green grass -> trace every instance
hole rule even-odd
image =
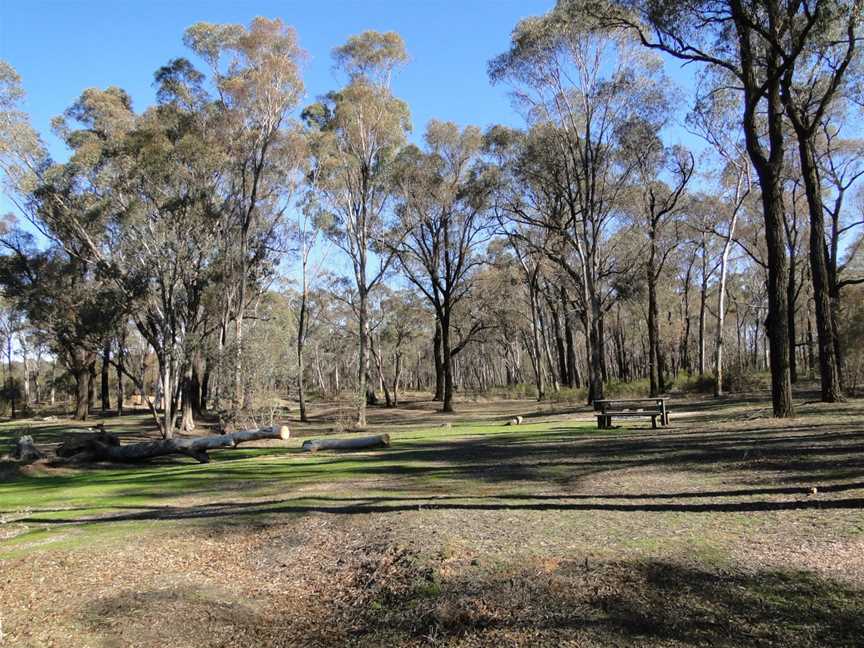
[[[187,458],[176,458],[132,466],[30,471],[0,484],[0,517],[37,526],[11,540],[0,541],[0,553],[26,542],[68,532],[68,527],[57,523],[78,521],[131,510],[223,501],[254,500],[289,497],[293,494],[326,485],[330,494],[351,494],[361,487],[365,497],[392,496],[392,491],[376,491],[376,482],[397,477],[404,492],[428,493],[444,489],[451,494],[474,492],[472,480],[456,476],[435,458],[434,448],[460,442],[485,439],[520,444],[560,434],[560,422],[519,426],[462,424],[391,433],[391,448],[362,454],[306,453],[300,447],[303,439],[292,439],[283,447],[243,448],[210,452],[210,464],[198,464]],[[41,444],[56,442],[71,429],[59,424],[36,424],[25,429]],[[76,524],[76,538],[84,538],[88,532],[104,534],[104,525],[94,522]],[[144,421],[129,418],[121,429],[112,424],[111,429],[122,435],[133,434]],[[8,422],[0,427],[0,442],[12,443],[17,430]],[[589,423],[568,424],[568,434],[596,434]],[[255,515],[266,514],[266,505],[255,509]]]

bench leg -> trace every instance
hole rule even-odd
[[[657,426],[656,415],[651,417],[652,423],[652,429],[657,429]]]

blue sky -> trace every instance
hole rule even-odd
[[[432,117],[450,119],[462,124],[520,123],[509,104],[505,88],[491,88],[486,75],[486,62],[507,47],[510,32],[519,18],[544,12],[553,5],[552,0],[354,0],[327,0],[315,2],[273,1],[131,0],[0,0],[0,57],[10,62],[22,77],[28,96],[27,107],[39,132],[48,133],[50,119],[71,104],[85,88],[118,85],[130,93],[138,110],[153,102],[152,73],[171,58],[190,55],[182,43],[183,30],[196,21],[248,23],[255,16],[279,17],[297,29],[301,45],[311,54],[304,73],[308,101],[341,84],[331,70],[330,50],[364,29],[397,30],[405,40],[412,60],[393,83],[396,94],[409,102],[417,132]],[[52,153],[62,158],[62,149],[52,145]]]
[[[310,54],[304,73],[307,95],[304,104],[342,83],[332,72],[330,52],[350,36],[367,29],[399,31],[405,41],[412,61],[394,81],[394,92],[410,104],[416,137],[422,134],[426,122],[433,117],[482,127],[495,123],[522,125],[522,118],[513,110],[505,87],[491,87],[486,74],[487,60],[508,48],[511,31],[520,18],[545,13],[555,4],[553,0],[321,0],[317,2],[286,0],[137,0],[0,0],[0,55],[19,72],[28,95],[25,107],[56,159],[63,160],[67,154],[50,132],[50,119],[61,113],[88,87],[120,86],[130,93],[138,112],[154,101],[153,72],[173,57],[190,55],[182,43],[183,30],[197,21],[247,23],[255,16],[279,17],[297,29],[301,45]],[[668,72],[681,83],[687,83],[687,76],[673,63]],[[0,196],[0,210],[9,211],[10,204]],[[683,136],[673,131],[672,140]]]

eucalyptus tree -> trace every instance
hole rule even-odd
[[[392,94],[390,84],[393,73],[408,60],[404,44],[399,34],[368,31],[351,38],[333,52],[336,68],[348,77],[347,85],[305,109],[303,115],[307,125],[313,153],[314,190],[321,201],[321,220],[329,239],[348,256],[356,290],[356,302],[353,306],[358,322],[358,426],[365,426],[367,387],[369,369],[369,293],[383,278],[394,258],[393,248],[386,243],[392,224],[389,209],[394,190],[390,173],[394,160],[410,129],[410,119],[407,105]]]
[[[589,400],[602,398],[604,362],[602,320],[615,298],[610,285],[618,264],[610,240],[619,223],[619,203],[633,177],[633,167],[616,155],[621,127],[639,116],[650,119],[664,107],[668,83],[662,76],[659,59],[642,49],[628,29],[606,28],[573,3],[560,2],[547,15],[522,20],[514,30],[510,50],[493,60],[488,67],[493,81],[511,83],[516,102],[524,109],[531,129],[524,151],[529,158],[519,172],[525,180],[546,185],[529,200],[512,196],[506,209],[516,218],[550,230],[561,240],[556,256],[563,269],[569,273],[578,287],[578,297],[586,319],[589,361]]]
[[[223,321],[234,320],[233,402],[238,407],[245,399],[242,385],[245,313],[250,301],[249,286],[260,281],[270,268],[274,237],[297,183],[298,137],[290,117],[304,91],[299,66],[305,55],[298,45],[296,32],[280,20],[257,17],[248,26],[199,22],[185,30],[184,43],[205,61],[209,68],[211,89],[207,96],[212,122],[210,129],[219,135],[219,146],[226,151],[225,161],[230,172],[224,176],[219,189],[231,218],[226,233],[236,240],[236,253],[227,257],[227,275],[233,279],[223,290],[225,314]]]
[[[31,328],[46,334],[53,353],[66,367],[75,380],[75,419],[86,420],[89,414],[92,373],[98,350],[109,336],[112,327],[120,316],[117,307],[120,296],[112,286],[98,277],[94,269],[59,246],[51,245],[45,250],[38,249],[31,235],[19,228],[14,228],[0,235],[0,282],[5,296],[19,316],[25,316]]]
[[[635,219],[639,231],[645,232],[648,240],[644,266],[648,297],[649,376],[650,395],[655,396],[666,391],[665,373],[666,364],[660,339],[657,287],[669,256],[677,248],[680,237],[679,232],[668,232],[668,227],[680,213],[680,202],[695,167],[693,155],[678,147],[665,147],[658,134],[662,122],[651,123],[641,117],[622,125],[619,136],[622,157],[633,166],[634,192],[638,198],[635,202],[638,207]],[[662,177],[665,171],[671,182],[665,182]]]
[[[433,120],[427,126],[425,136],[426,152],[414,147],[407,147],[400,155],[394,175],[399,194],[398,214],[400,235],[395,248],[406,276],[417,287],[434,310],[441,341],[443,388],[443,412],[453,412],[453,358],[463,346],[453,346],[452,327],[455,307],[472,293],[477,268],[483,263],[483,247],[491,232],[491,196],[497,180],[494,172],[482,159],[484,140],[481,130],[470,126],[460,130],[454,123]],[[473,336],[483,328],[479,325],[466,329]]]
[[[54,231],[69,232],[68,238],[86,252],[86,264],[104,281],[111,282],[118,296],[104,314],[129,317],[156,353],[164,405],[160,414],[148,400],[163,437],[171,438],[177,428],[181,393],[186,404],[183,426],[191,427],[189,383],[191,355],[205,334],[203,296],[218,275],[218,257],[225,248],[225,214],[219,189],[225,167],[225,152],[207,126],[204,95],[195,91],[200,77],[190,67],[173,65],[156,73],[160,102],[140,116],[134,113],[127,95],[116,89],[86,91],[55,125],[74,152],[62,171],[69,174],[69,167],[88,182],[86,195],[93,201],[88,209],[69,209],[69,197],[49,194],[42,220]],[[145,391],[140,375],[126,371],[141,392]]]

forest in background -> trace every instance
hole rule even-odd
[[[279,19],[256,18],[248,26],[198,23],[183,34],[191,59],[173,59],[154,73],[157,103],[138,112],[122,88],[88,89],[52,125],[69,150],[67,162],[52,160],[21,106],[26,84],[9,64],[0,63],[0,163],[5,191],[18,210],[2,218],[0,266],[3,409],[12,416],[39,403],[69,402],[80,420],[93,410],[148,405],[163,436],[194,429],[196,418],[217,417],[224,426],[273,418],[286,401],[296,401],[305,421],[310,399],[340,399],[354,408],[352,426],[365,427],[367,405],[396,406],[404,392],[428,392],[450,412],[462,397],[484,394],[592,401],[613,393],[664,393],[674,387],[725,393],[770,386],[775,416],[792,416],[791,384],[816,378],[825,402],[841,400],[864,380],[864,259],[864,196],[860,189],[862,141],[854,130],[862,104],[858,2],[579,3],[562,0],[547,14],[515,25],[511,48],[488,63],[490,82],[506,86],[525,120],[524,128],[463,126],[441,119],[425,124],[421,145],[410,144],[410,106],[393,94],[390,81],[408,61],[408,48],[397,33],[363,32],[332,51],[343,85],[305,105],[299,36]],[[695,96],[683,96],[665,72],[677,60],[702,66]],[[681,122],[706,143],[700,156],[667,142],[670,125]]]

